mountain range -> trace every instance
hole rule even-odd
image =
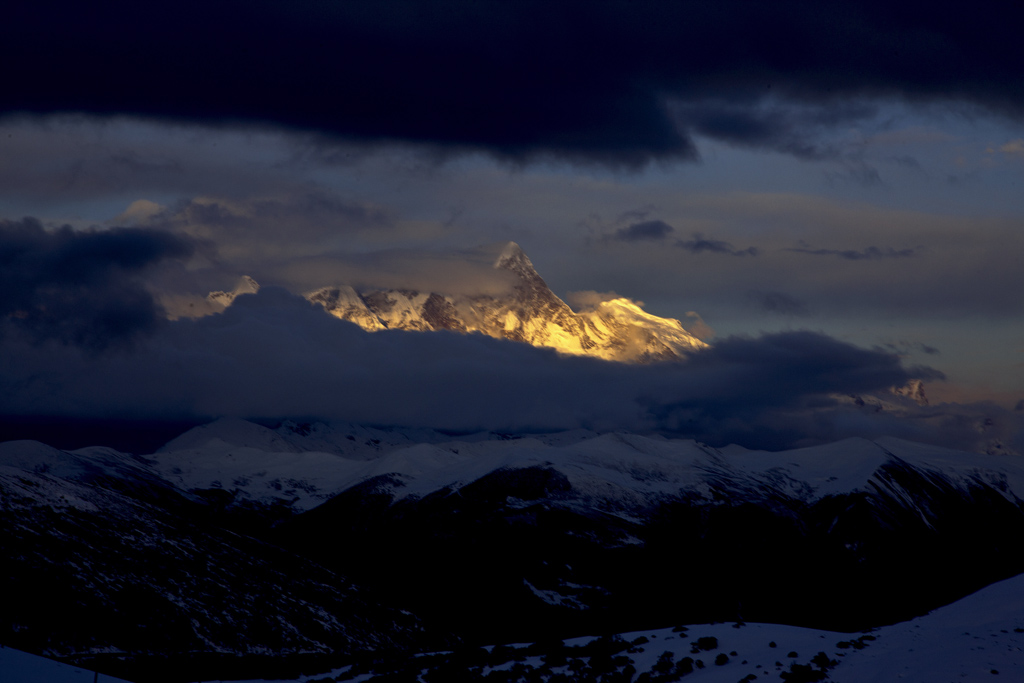
[[[151,454],[133,454],[97,447],[65,452],[31,440],[0,443],[0,550],[5,558],[0,587],[7,599],[0,617],[0,643],[141,682],[294,676],[366,657],[398,661],[405,654],[508,642],[530,642],[715,621],[780,623],[844,631],[867,630],[918,616],[996,581],[1024,572],[1024,552],[1014,540],[1024,534],[1024,467],[1016,457],[961,452],[894,439],[850,439],[833,444],[775,453],[625,433],[449,434],[332,423],[262,424],[226,418],[185,432]]]
[[[708,345],[683,328],[679,320],[652,315],[628,298],[611,298],[576,311],[553,293],[518,244],[509,242],[490,247],[493,268],[508,276],[510,285],[504,294],[450,294],[403,289],[356,289],[347,283],[331,284],[307,293],[305,297],[338,318],[352,322],[371,332],[386,329],[421,331],[447,330],[462,333],[477,333],[554,349],[567,354],[592,356],[610,360],[641,363],[680,359]],[[258,291],[259,284],[247,275],[232,292],[211,292],[207,298],[214,306],[227,307],[237,295]]]

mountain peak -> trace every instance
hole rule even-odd
[[[513,272],[528,281],[541,280],[540,276],[531,261],[519,245],[512,240],[503,244],[498,245],[501,250],[493,265],[494,268]]]
[[[512,259],[527,259],[525,253],[519,245],[513,241],[509,241],[497,245],[501,250],[495,263],[495,267],[500,267],[503,262]]]
[[[243,275],[238,281],[234,289],[230,292],[222,291],[216,291],[210,292],[207,296],[207,300],[214,304],[224,307],[230,306],[238,296],[245,294],[252,294],[257,293],[260,289],[259,283],[254,279],[247,275]]]
[[[321,306],[331,315],[354,323],[371,332],[386,329],[417,331],[447,330],[464,333],[477,332],[490,336],[556,349],[563,353],[592,356],[625,362],[648,362],[683,358],[706,345],[684,329],[678,320],[658,317],[643,310],[637,302],[624,298],[604,302],[592,310],[575,312],[549,288],[521,247],[510,241],[480,247],[469,253],[474,264],[514,274],[516,278],[501,278],[502,284],[512,285],[499,293],[451,295],[410,289],[358,290],[348,285],[331,285],[304,294],[308,300]],[[259,284],[247,277],[241,280],[233,292],[211,292],[207,299],[221,307],[229,306],[239,295],[259,290]]]

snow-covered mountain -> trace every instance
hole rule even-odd
[[[561,352],[627,362],[646,362],[678,359],[707,345],[685,330],[678,320],[652,315],[627,298],[614,298],[575,312],[550,289],[521,248],[513,241],[492,248],[492,266],[508,277],[511,286],[505,294],[450,294],[400,289],[358,291],[348,284],[333,284],[308,293],[306,297],[336,317],[353,322],[370,332],[386,329],[421,331],[447,330],[463,333],[477,333],[556,349]],[[226,306],[238,295],[258,289],[258,284],[248,277],[232,292],[213,292],[207,298],[213,303]]]
[[[0,614],[0,634],[8,644],[121,676],[179,662],[178,680],[195,680],[218,656],[252,669],[302,658],[353,656],[383,648],[423,648],[460,639],[469,644],[566,638],[593,632],[620,633],[681,623],[740,620],[857,630],[909,619],[1024,569],[1024,463],[1016,457],[961,452],[889,438],[857,439],[778,453],[624,433],[480,434],[462,436],[352,425],[283,423],[274,427],[225,418],[186,432],[152,454],[134,455],[98,447],[65,452],[33,441],[0,443],[0,551],[6,559],[0,589],[9,598]]]
[[[674,613],[709,619],[744,616],[843,627],[871,625],[909,616],[1024,569],[1024,553],[1004,540],[1024,530],[1024,461],[1014,457],[961,452],[889,438],[847,440],[823,446],[771,453],[732,447],[717,449],[690,440],[581,431],[534,435],[480,434],[455,438],[443,434],[334,425],[285,423],[275,429],[223,419],[182,436],[148,458],[154,468],[180,487],[195,491],[214,490],[233,506],[265,505],[298,513],[283,518],[274,541],[308,553],[340,573],[401,596],[417,613],[469,623],[507,636],[536,619],[567,632],[596,620],[656,623]],[[678,580],[709,586],[705,602],[680,603],[660,595]],[[845,588],[831,603],[814,602],[808,593],[840,580]],[[894,566],[922,573],[911,588],[891,580]],[[345,540],[339,547],[318,542],[327,535]],[[948,573],[932,572],[935,562],[947,567]],[[415,556],[417,572],[404,569]],[[487,614],[501,612],[500,626]]]
[[[309,509],[337,494],[383,476],[390,481],[376,486],[397,501],[424,498],[443,490],[455,491],[493,473],[542,468],[558,472],[570,486],[558,498],[559,502],[640,518],[662,500],[685,497],[710,503],[727,496],[736,501],[787,497],[806,505],[834,496],[877,492],[891,486],[887,472],[894,467],[909,467],[930,480],[942,480],[958,490],[980,485],[1000,492],[1011,501],[1024,497],[1024,458],[963,452],[886,437],[875,440],[852,438],[830,444],[780,452],[751,451],[735,445],[718,449],[690,440],[617,433],[599,434],[583,430],[533,435],[506,435],[486,433],[460,437],[424,430],[370,428],[349,423],[284,423],[273,429],[243,420],[226,418],[188,431],[145,459],[165,478],[186,490],[220,488],[243,500],[271,504],[285,501],[299,510]]]
[[[214,291],[209,293],[206,298],[208,302],[213,305],[222,308],[231,305],[236,298],[244,294],[253,294],[259,291],[260,286],[251,276],[243,276],[236,284],[235,288],[231,291]]]

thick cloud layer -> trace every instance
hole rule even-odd
[[[830,156],[807,132],[868,115],[865,105],[832,106],[837,102],[896,97],[912,101],[958,101],[1017,117],[1024,115],[1024,54],[1019,49],[1018,2],[987,0],[962,11],[942,11],[932,3],[870,0],[752,3],[741,0],[676,2],[595,1],[490,3],[465,0],[364,3],[199,1],[106,3],[102,10],[80,3],[41,0],[6,9],[0,62],[19,66],[6,72],[0,111],[126,113],[188,120],[269,122],[369,141],[407,140],[456,148],[481,148],[512,159],[543,155],[637,165],[654,158],[694,158],[693,132],[749,147],[777,149],[806,159]]]
[[[753,447],[778,448],[853,435],[876,436],[887,432],[973,448],[970,438],[958,432],[952,440],[933,427],[840,408],[830,394],[862,394],[905,383],[912,376],[932,377],[935,371],[904,369],[895,354],[858,348],[816,333],[798,332],[725,340],[681,365],[631,366],[578,357],[561,357],[551,351],[476,335],[387,331],[369,334],[280,289],[266,288],[255,295],[242,296],[222,314],[170,323],[133,349],[95,355],[67,345],[42,346],[25,343],[12,334],[3,340],[4,373],[0,373],[0,416],[41,415],[78,419],[201,420],[225,415],[265,419],[337,420],[461,431],[498,430],[619,429],[689,436],[720,445],[735,441]]]
[[[0,333],[11,326],[26,331],[36,340],[53,339],[95,348],[132,339],[139,334],[154,330],[163,316],[162,310],[138,279],[140,272],[163,260],[184,258],[192,252],[192,244],[183,238],[164,232],[130,228],[78,231],[66,227],[48,231],[35,219],[28,218],[18,222],[0,220]]]

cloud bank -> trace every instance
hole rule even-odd
[[[651,432],[690,437],[721,446],[734,441],[751,447],[780,448],[855,435],[874,436],[887,433],[972,448],[977,440],[961,426],[947,434],[933,425],[869,414],[837,404],[831,394],[862,394],[904,384],[912,377],[935,378],[934,370],[903,367],[895,353],[857,348],[815,332],[789,332],[753,338],[727,338],[682,364],[630,366],[586,358],[560,356],[551,351],[476,335],[387,331],[369,334],[278,288],[265,288],[256,294],[239,297],[223,314],[168,322],[131,348],[96,355],[71,345],[34,343],[12,332],[2,338],[4,370],[0,375],[0,415],[10,418],[20,415],[86,420],[204,420],[226,415],[258,419],[335,420],[459,431],[542,431],[578,428]]]

